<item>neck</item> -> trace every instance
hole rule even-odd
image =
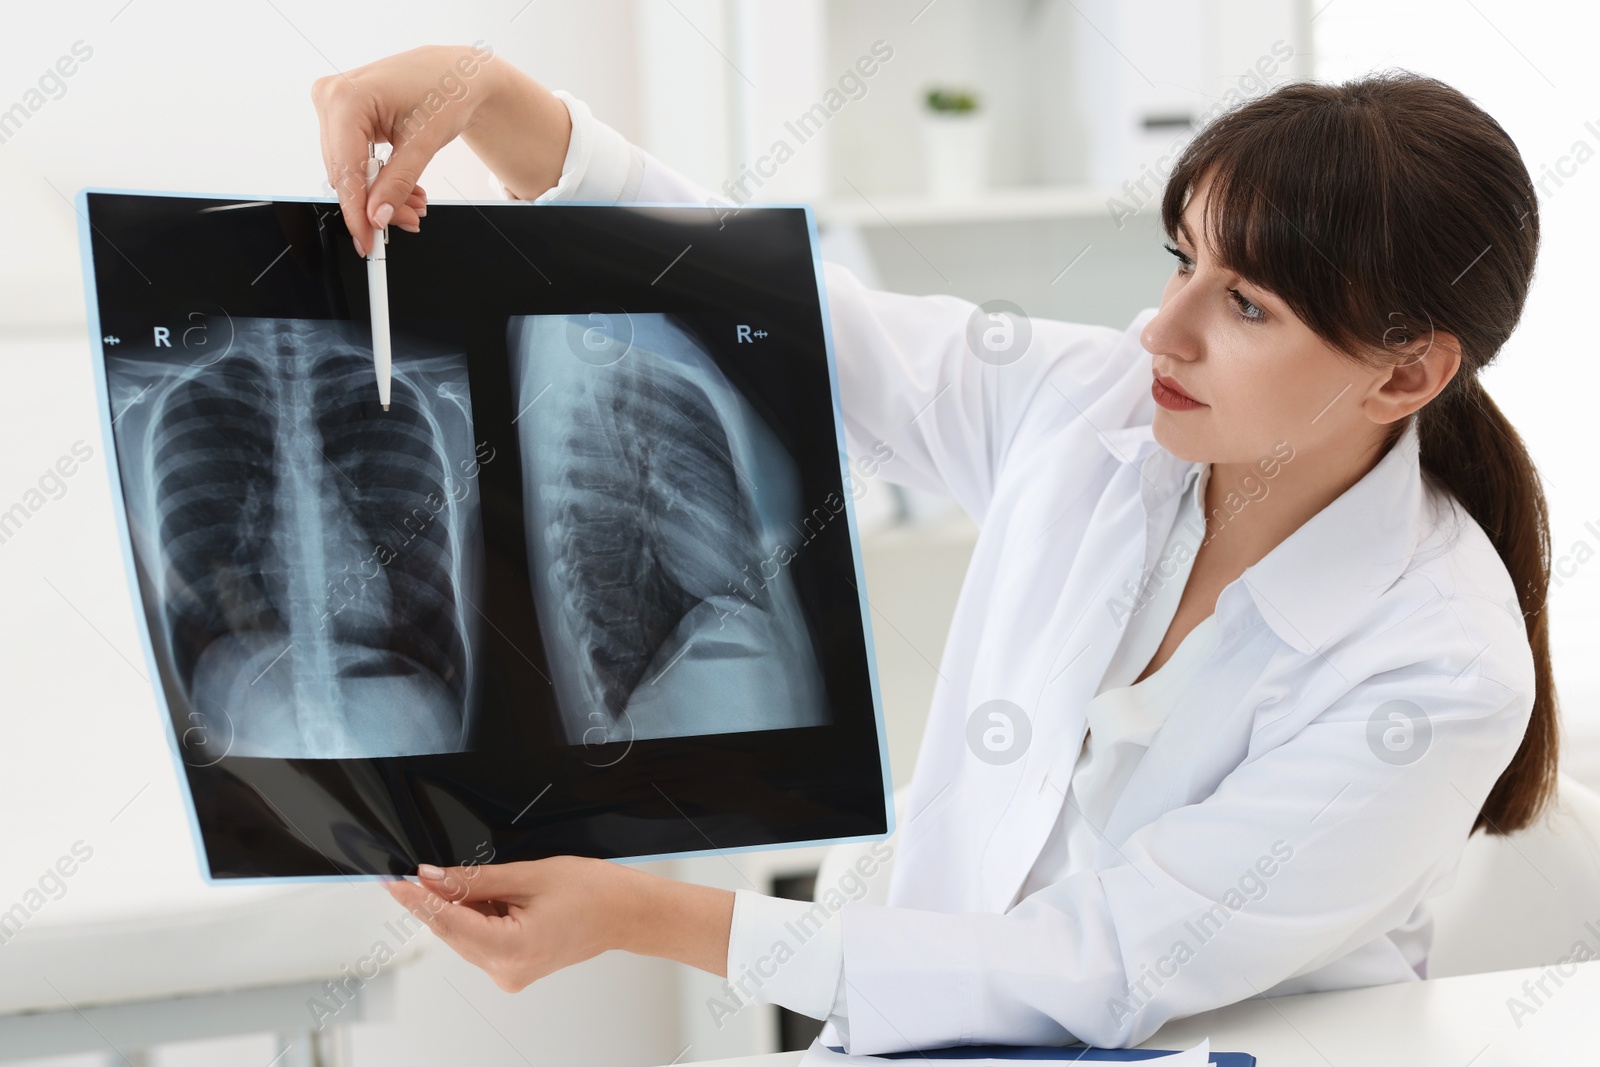
[[[1277,476],[1265,479],[1256,463],[1212,463],[1205,491],[1206,539],[1202,550],[1240,571],[1261,559],[1302,525],[1353,486],[1382,459],[1382,454],[1320,451],[1298,449],[1291,460],[1280,461]]]

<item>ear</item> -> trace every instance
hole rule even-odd
[[[1461,367],[1461,352],[1458,338],[1447,331],[1432,329],[1399,345],[1386,344],[1382,354],[1389,362],[1388,369],[1374,380],[1372,391],[1364,403],[1367,414],[1377,422],[1388,423],[1411,414],[1431,401],[1448,386]]]

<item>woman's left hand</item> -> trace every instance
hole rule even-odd
[[[393,896],[466,960],[485,970],[501,989],[515,993],[548,974],[613,949],[672,958],[724,976],[734,895],[729,891],[679,882],[601,859],[559,856],[532,861],[439,868],[422,864],[416,883],[402,880],[384,883]]]

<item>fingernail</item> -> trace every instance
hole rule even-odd
[[[419,233],[420,229],[417,225],[396,223],[399,228],[408,232]]]
[[[383,203],[378,207],[373,216],[376,225],[380,228],[387,226],[395,210],[393,205],[388,203]]]
[[[445,872],[438,867],[430,864],[419,864],[417,873],[419,878],[437,881],[442,881],[445,876]]]
[[[427,208],[425,204],[422,208],[417,209],[417,214],[420,218],[427,214]]]
[[[352,235],[352,242],[358,254],[364,257],[365,253],[362,247],[358,238]]]

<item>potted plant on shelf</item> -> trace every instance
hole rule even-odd
[[[928,191],[938,197],[962,197],[980,191],[988,184],[989,116],[981,109],[978,95],[970,89],[947,86],[935,86],[927,89],[923,97],[922,121],[925,171]]]

